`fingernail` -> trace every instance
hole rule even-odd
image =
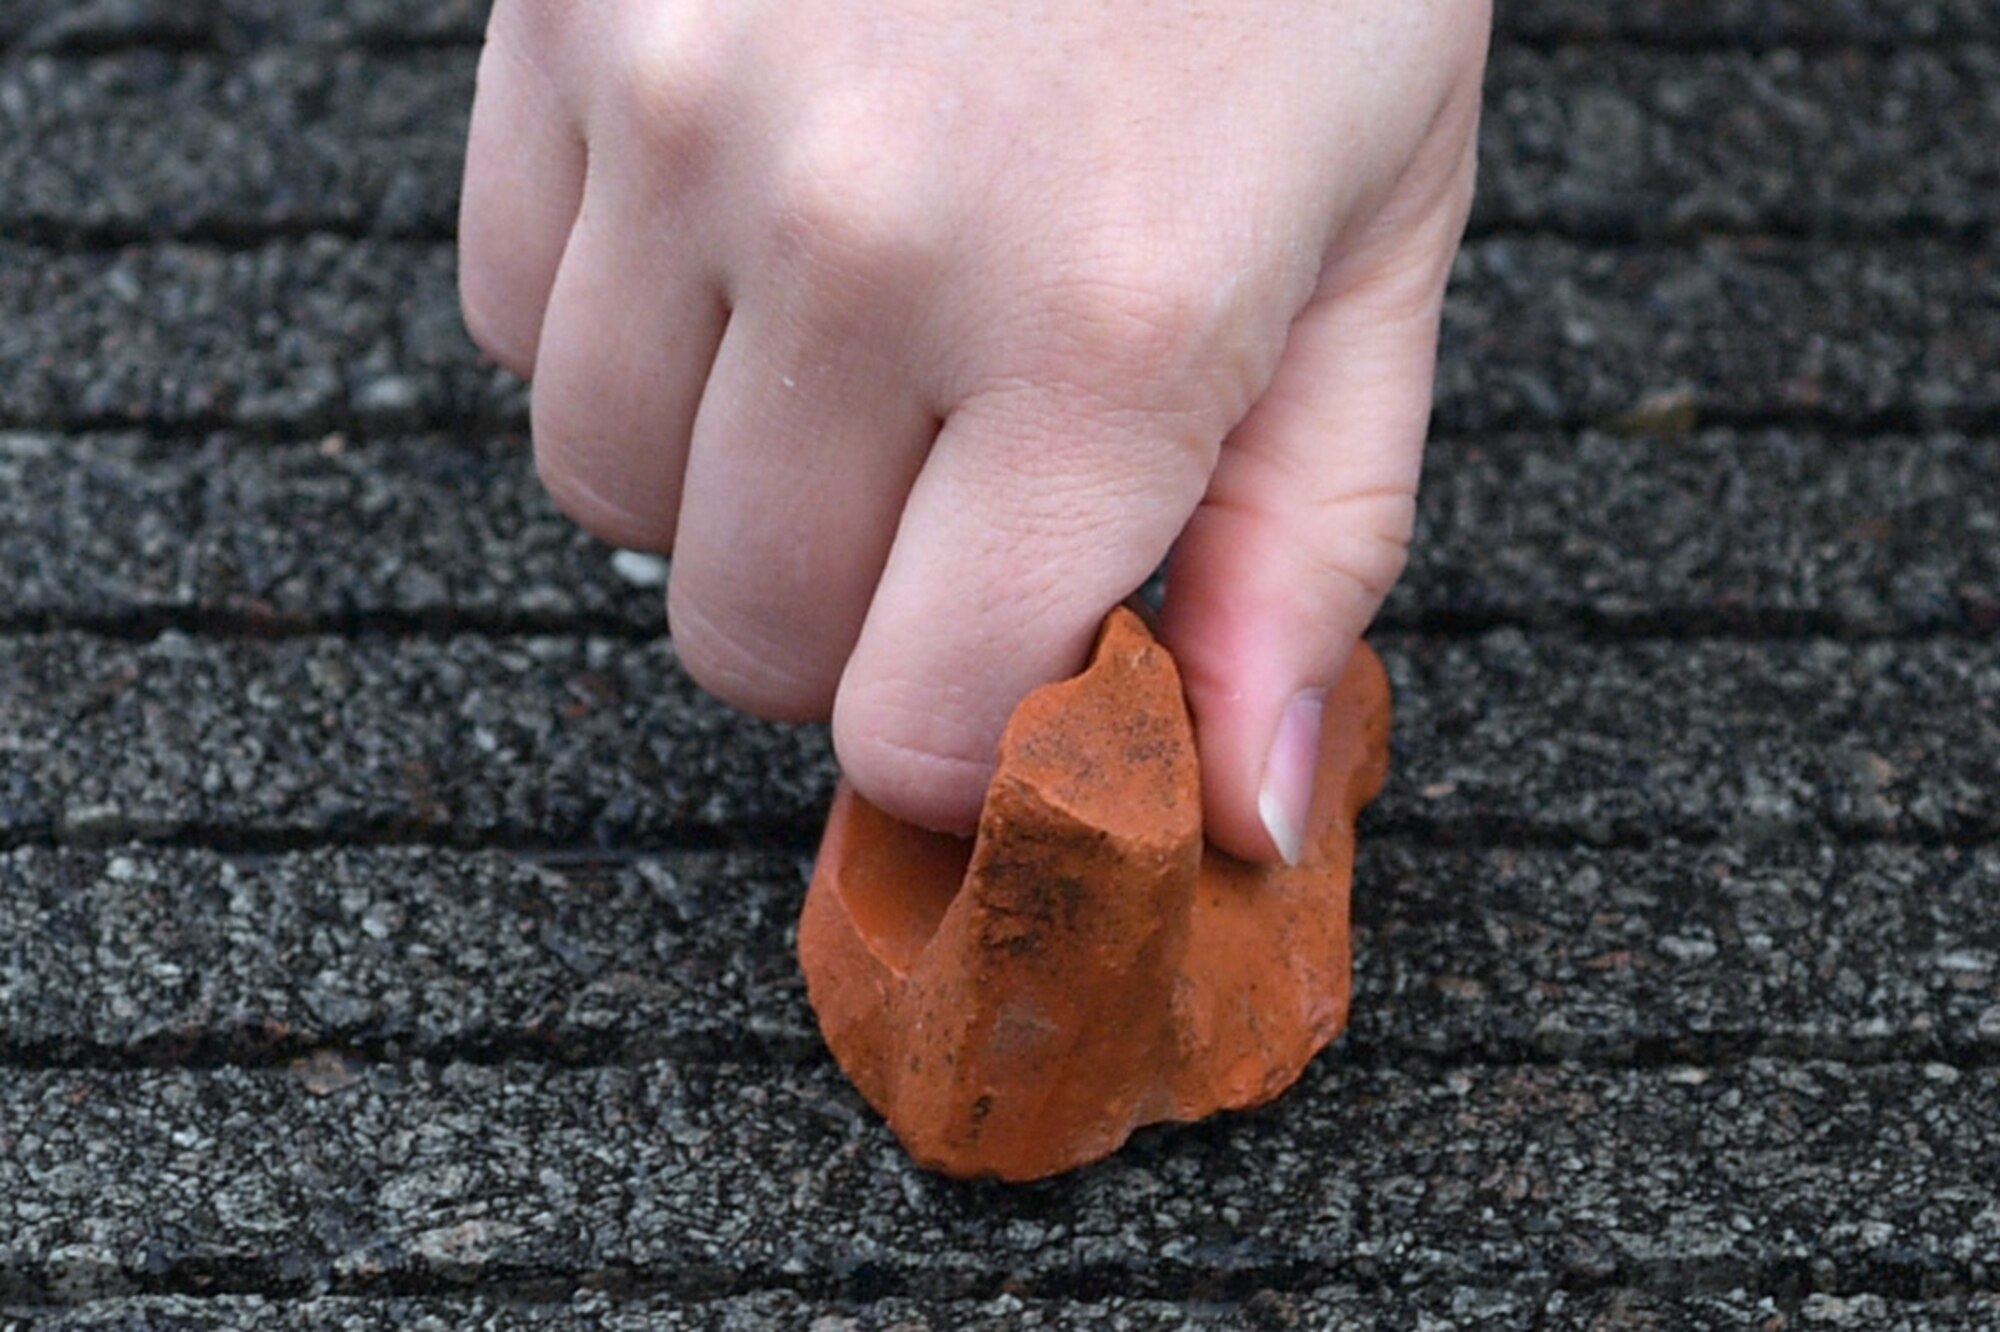
[[[1310,809],[1321,729],[1325,690],[1303,690],[1286,706],[1268,757],[1258,799],[1259,816],[1286,865],[1297,866],[1303,854],[1306,823]]]

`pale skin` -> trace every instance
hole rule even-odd
[[[614,545],[673,554],[667,613],[678,654],[693,678],[730,703],[768,718],[830,719],[841,766],[863,795],[906,820],[963,833],[974,825],[1004,721],[1025,692],[1079,669],[1100,619],[1172,552],[1161,631],[1182,669],[1197,734],[1208,835],[1234,854],[1265,862],[1297,855],[1322,695],[1402,570],[1410,537],[1444,286],[1470,204],[1489,0],[497,0],[480,69],[461,220],[463,306],[473,335],[493,358],[534,381],[532,424],[539,475],[565,512]]]

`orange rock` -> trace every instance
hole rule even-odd
[[[1256,1105],[1279,1095],[1347,1022],[1351,973],[1348,902],[1355,814],[1377,793],[1386,771],[1390,696],[1380,661],[1363,645],[1328,701],[1307,850],[1298,868],[1251,866],[1204,844],[1193,733],[1174,662],[1131,611],[1113,611],[1083,675],[1033,692],[1011,718],[973,842],[924,831],[888,817],[843,783],[835,798],[799,928],[800,958],[822,1030],[839,1063],[920,1164],[951,1174],[1026,1181],[1105,1157],[1141,1125]]]

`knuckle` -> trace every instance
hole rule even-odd
[[[893,120],[871,100],[855,97],[821,109],[814,122],[801,131],[776,168],[770,239],[777,260],[786,267],[804,269],[815,282],[851,281],[872,286],[913,283],[936,262],[941,242],[932,207],[933,194],[920,158],[883,131]]]
[[[1174,382],[1210,341],[1213,328],[1212,301],[1174,264],[1149,262],[1122,265],[1115,271],[1101,269],[1075,281],[1056,303],[1065,341],[1083,367],[1119,382]]]
[[[1025,372],[1042,382],[1066,386],[1081,395],[1083,408],[1113,414],[1138,411],[1198,445],[1196,452],[1206,456],[1248,410],[1268,380],[1280,349],[1247,286],[1229,276],[1229,267],[1182,249],[1100,262],[1057,286],[1047,299],[1041,336]]]
[[[1385,598],[1405,571],[1414,523],[1414,495],[1385,492],[1363,497],[1349,497],[1318,505],[1317,528],[1328,538],[1311,549],[1317,581],[1323,585],[1345,582],[1357,586],[1375,603]]]
[[[718,93],[718,64],[709,58],[704,39],[697,33],[682,30],[671,33],[654,33],[631,53],[627,76],[633,97],[633,113],[653,146],[682,143],[700,134]]]
[[[1077,423],[1086,423],[1091,438],[1126,440],[1142,453],[1146,475],[1165,479],[1168,455],[1179,459],[1175,492],[1199,494],[1215,466],[1222,442],[1253,401],[1262,375],[1254,350],[1233,339],[1224,297],[1194,280],[1177,264],[1150,261],[1142,264],[1127,262],[1045,287],[992,360],[1001,373],[975,385],[1004,397],[1024,397],[1051,417],[1055,435],[1077,435]]]
[[[641,148],[645,170],[670,190],[686,188],[714,156],[720,106],[726,93],[729,69],[714,20],[686,12],[684,6],[651,6],[608,61],[608,73],[598,80],[598,110],[611,124],[608,140],[629,134]]]

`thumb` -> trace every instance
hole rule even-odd
[[[1180,665],[1196,727],[1207,835],[1222,848],[1245,859],[1297,861],[1305,843],[1321,724],[1321,706],[1356,643],[1404,567],[1430,405],[1442,293],[1456,232],[1430,253],[1380,265],[1350,282],[1336,269],[1295,323],[1270,388],[1228,439],[1211,484],[1173,552],[1162,619],[1162,634]]]

